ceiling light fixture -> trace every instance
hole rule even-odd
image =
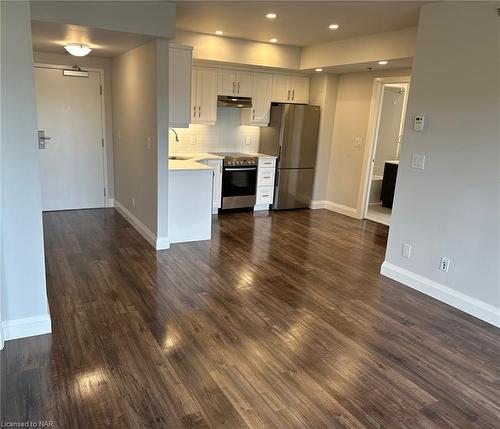
[[[215,30],[215,34],[219,35],[223,35],[224,34],[222,30],[217,30],[216,32]]]
[[[315,71],[317,72],[321,72],[324,70],[321,68],[316,68]]]
[[[330,24],[329,27],[329,29],[335,30],[339,28],[339,25],[337,24]]]
[[[74,56],[82,57],[88,55],[92,50],[88,45],[77,43],[72,43],[64,46],[64,47],[68,53]]]
[[[384,60],[382,60],[377,62],[379,63],[377,64],[382,65],[387,65],[388,63],[388,61]]]
[[[276,13],[268,13],[266,16],[266,18],[270,19],[274,19],[278,16],[277,15]]]
[[[269,41],[272,43],[277,43],[278,41],[279,40],[275,38],[271,38]]]

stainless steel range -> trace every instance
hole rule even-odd
[[[224,156],[223,166],[222,187],[222,210],[248,208],[253,208],[256,202],[257,165],[258,157],[240,153],[217,153]]]

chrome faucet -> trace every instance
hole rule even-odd
[[[179,138],[177,133],[175,129],[171,128],[170,127],[171,132],[172,130],[175,135],[175,139],[178,144],[179,142]]]

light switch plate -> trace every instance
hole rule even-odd
[[[361,147],[362,143],[362,137],[357,137],[355,138],[354,147]]]
[[[417,154],[413,154],[412,157],[412,163],[411,165],[413,169],[419,169],[424,170],[425,166],[425,155]]]

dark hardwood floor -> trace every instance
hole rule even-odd
[[[58,428],[146,427],[229,428],[500,428],[500,330],[379,275],[387,237],[387,228],[368,221],[359,221],[322,210],[264,214],[236,213],[214,218],[212,241],[174,245],[169,251],[155,252],[117,212],[108,209],[46,213],[44,217],[49,300],[54,334],[7,342],[2,353],[2,408],[5,421],[52,420]]]

